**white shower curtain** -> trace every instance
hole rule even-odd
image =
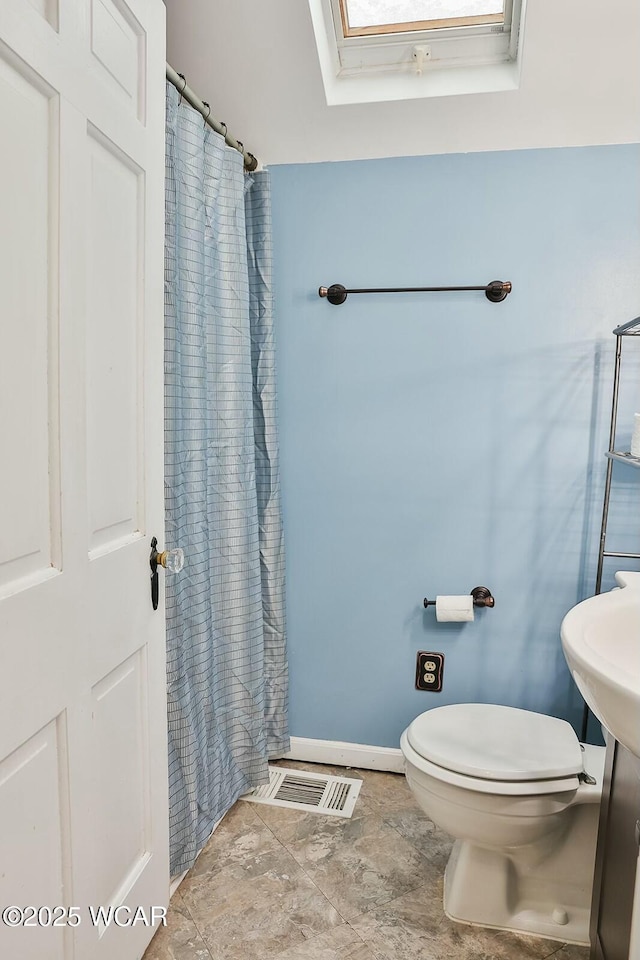
[[[170,788],[171,875],[187,870],[216,822],[241,794],[267,779],[267,760],[288,750],[287,699],[288,683],[284,615],[284,558],[276,435],[271,267],[271,223],[268,173],[244,174],[242,160],[167,83],[165,314],[165,454],[167,547],[182,546],[186,556],[184,572],[166,579]]]

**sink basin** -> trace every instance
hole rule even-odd
[[[636,756],[640,758],[640,573],[621,572],[615,575],[620,588],[585,600],[570,610],[562,621],[561,630],[562,645],[565,657],[577,686],[591,710],[609,732]]]

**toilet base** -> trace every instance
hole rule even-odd
[[[545,938],[582,945],[589,945],[590,906],[593,870],[593,859],[580,874],[562,859],[562,850],[538,864],[527,863],[527,851],[519,850],[505,852],[484,848],[467,841],[457,840],[454,846],[445,872],[444,911],[450,919],[463,923],[530,934]],[[585,808],[585,814],[592,812]]]

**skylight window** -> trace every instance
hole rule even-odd
[[[519,84],[520,56],[520,37],[526,0],[309,0],[328,104],[352,103],[516,89]]]
[[[503,0],[340,0],[344,37],[362,36],[428,29],[435,29],[493,23],[504,23],[505,7]]]

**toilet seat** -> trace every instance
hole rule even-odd
[[[583,771],[583,757],[579,742],[571,726],[565,721],[516,708],[486,704],[457,704],[437,708],[422,714],[413,721],[404,733],[402,746],[408,759],[418,768],[438,779],[480,792],[507,794],[539,794],[575,790],[579,783],[577,775]]]
[[[575,792],[581,785],[577,775],[549,780],[513,781],[483,779],[458,773],[439,766],[419,755],[409,744],[406,729],[401,738],[401,749],[407,764],[436,780],[474,792],[505,796],[534,796],[568,792]],[[411,779],[407,768],[406,775]]]

